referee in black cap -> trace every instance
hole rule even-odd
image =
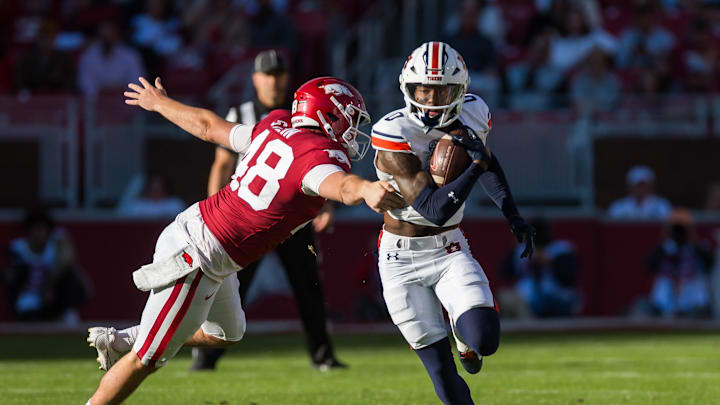
[[[332,205],[327,205],[314,221],[304,227],[276,248],[297,302],[305,333],[307,346],[313,367],[324,371],[334,368],[347,366],[335,359],[333,347],[326,326],[326,315],[324,299],[314,247],[314,231],[323,231],[332,224]],[[263,119],[274,109],[290,109],[290,102],[287,96],[288,74],[282,57],[274,50],[265,50],[255,57],[252,81],[257,93],[254,98],[230,109],[226,117],[227,120],[248,125],[253,125]],[[239,161],[237,153],[218,145],[210,173],[208,185],[208,195],[213,195],[228,183]],[[224,353],[225,349],[193,348],[194,361],[191,370],[214,370],[217,361]],[[244,299],[262,259],[236,273],[240,283],[240,296]]]

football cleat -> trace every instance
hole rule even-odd
[[[123,353],[115,350],[112,345],[116,338],[116,330],[112,327],[92,327],[88,329],[89,334],[87,340],[89,346],[95,348],[98,354],[97,361],[99,364],[99,369],[107,371],[123,356]]]
[[[471,350],[467,352],[460,352],[459,356],[461,364],[466,371],[471,374],[477,374],[481,370],[482,366],[482,356],[479,356],[475,351]]]

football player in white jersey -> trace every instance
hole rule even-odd
[[[522,257],[531,256],[534,249],[533,230],[519,215],[500,164],[485,144],[491,127],[489,108],[479,96],[465,93],[469,82],[468,72],[462,57],[446,43],[428,42],[415,49],[405,63],[400,76],[400,85],[407,107],[389,113],[372,127],[372,144],[376,151],[375,165],[379,179],[387,181],[399,191],[410,206],[385,212],[383,229],[379,241],[379,268],[384,298],[393,321],[421,359],[432,380],[438,397],[446,404],[473,404],[468,387],[458,374],[453,359],[442,310],[447,309],[457,342],[463,366],[471,373],[479,372],[483,357],[493,354],[499,346],[500,325],[497,309],[487,278],[478,262],[472,256],[466,239],[458,227],[463,215],[464,202],[476,182],[480,182],[496,205],[500,207],[518,241],[527,244]],[[465,147],[472,159],[470,166],[456,179],[441,187],[435,184],[428,170],[430,156],[437,140],[453,129],[465,127],[470,137],[453,136],[453,141]]]

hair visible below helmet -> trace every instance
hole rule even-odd
[[[315,127],[321,130],[330,138],[344,145],[348,151],[352,160],[361,160],[367,152],[371,138],[366,134],[359,130],[360,126],[369,124],[370,120],[364,101],[358,90],[345,81],[332,77],[320,77],[309,81],[299,87],[294,96],[291,121],[293,127]]]
[[[467,68],[460,54],[447,44],[442,42],[427,42],[413,51],[406,61],[399,78],[401,90],[404,96],[407,110],[411,118],[423,127],[444,127],[455,121],[460,115],[465,94],[470,81]],[[415,93],[418,86],[434,89],[435,105],[428,105],[417,101]]]

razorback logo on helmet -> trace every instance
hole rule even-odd
[[[325,149],[325,153],[326,151],[331,159],[332,158],[336,159],[342,163],[343,163],[349,167],[351,166],[351,164],[346,154],[341,151],[333,149]]]
[[[340,84],[333,83],[331,84],[327,84],[320,87],[324,89],[325,94],[331,94],[339,96],[340,95],[345,95],[353,98],[353,93],[346,87]]]

